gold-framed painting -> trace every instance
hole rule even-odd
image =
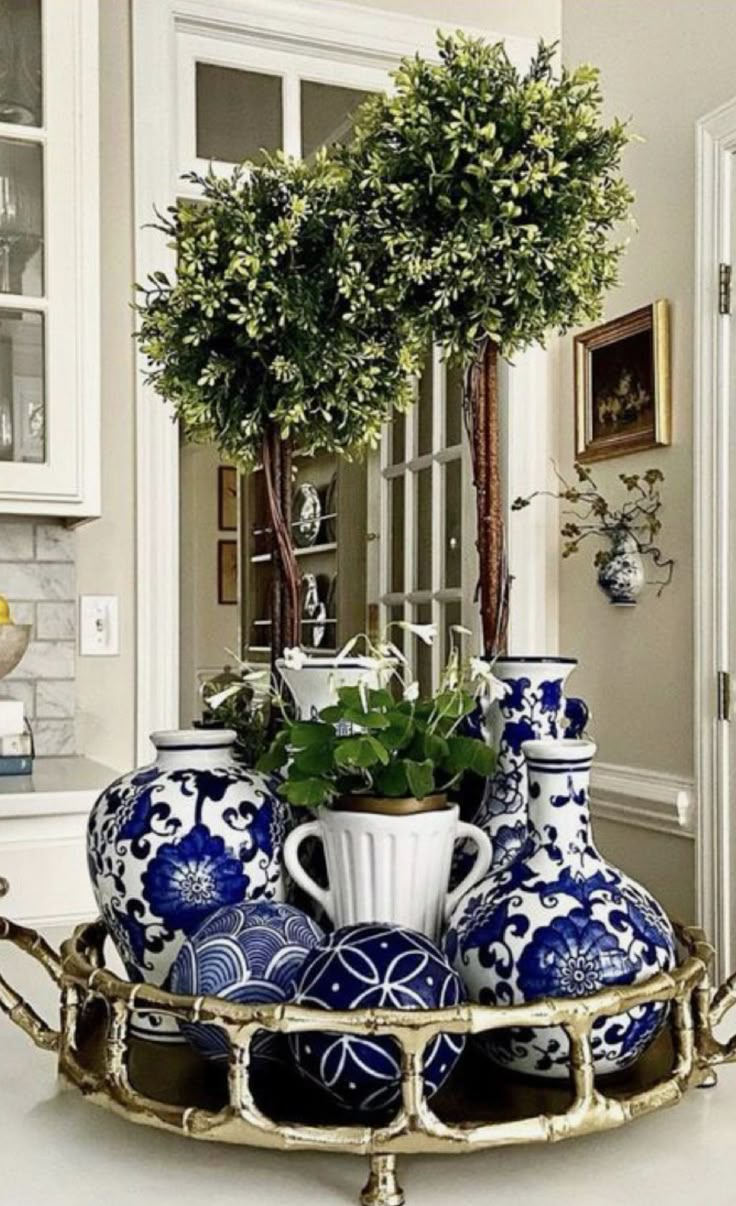
[[[219,540],[218,545],[218,603],[222,605],[236,604],[238,600],[238,569],[237,542],[233,540]]]
[[[218,468],[218,528],[222,531],[237,531],[238,503],[238,490],[237,471],[235,467],[221,464]]]
[[[667,300],[657,301],[577,335],[574,341],[576,422],[576,459],[582,462],[599,460],[668,445],[671,441],[671,406],[669,308]]]

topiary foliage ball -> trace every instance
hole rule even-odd
[[[439,950],[422,934],[397,926],[372,923],[344,927],[321,941],[307,956],[300,974],[294,1002],[304,1006],[343,1010],[367,1008],[420,1009],[449,1008],[466,999],[462,983]],[[322,1087],[341,1105],[364,1112],[380,1112],[397,1107],[400,1101],[401,1067],[399,1046],[394,1039],[319,1031],[291,1034],[288,1042],[301,1073]],[[464,1047],[463,1036],[441,1034],[428,1045],[424,1059],[424,1082],[428,1097],[435,1093],[448,1077]]]
[[[299,909],[280,902],[261,901],[217,910],[183,945],[171,971],[168,987],[172,992],[196,996],[208,995],[243,1004],[268,1004],[289,1001],[293,998],[298,978],[307,955],[323,938],[322,932],[315,922]],[[182,1023],[181,1030],[195,1048],[210,1059],[223,1060],[229,1057],[230,1047],[224,1032],[214,1025]],[[256,1036],[251,1049],[254,1060],[277,1057],[277,1036],[261,1030]]]

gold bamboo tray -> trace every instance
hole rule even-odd
[[[243,1006],[210,997],[177,996],[155,987],[121,980],[104,967],[105,926],[100,922],[79,926],[58,954],[37,934],[0,917],[0,936],[39,962],[60,989],[60,1026],[54,1030],[0,975],[0,1009],[40,1047],[58,1053],[59,1075],[91,1101],[133,1121],[198,1139],[278,1149],[339,1151],[370,1157],[370,1175],[360,1197],[363,1206],[401,1206],[404,1197],[396,1176],[396,1156],[405,1153],[454,1154],[513,1144],[551,1142],[618,1127],[651,1112],[678,1103],[689,1088],[714,1084],[717,1065],[736,1061],[736,1036],[724,1044],[713,1033],[736,1001],[736,974],[713,995],[709,979],[714,952],[700,929],[677,927],[683,954],[679,966],[670,974],[659,973],[640,985],[609,989],[583,998],[545,999],[527,1005],[501,1008],[467,1004],[447,1010],[412,1012],[378,1009],[334,1012],[287,1005]],[[308,1030],[391,1036],[402,1050],[402,1104],[392,1119],[345,1122],[345,1117],[286,1067],[261,1085],[249,1059],[253,1035],[263,1029],[283,1035]],[[570,1042],[570,1077],[559,1084],[518,1079],[465,1053],[447,1085],[428,1104],[423,1089],[422,1059],[425,1046],[440,1032],[475,1035],[503,1026],[563,1026]],[[589,1038],[595,1021],[653,1001],[670,1003],[668,1024],[640,1061],[625,1075],[596,1079]],[[130,1032],[131,1015],[142,1010],[221,1028],[233,1051],[226,1070],[205,1060],[184,1044],[169,1045],[138,1039]]]

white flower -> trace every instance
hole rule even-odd
[[[417,681],[413,681],[406,686],[403,692],[403,699],[409,702],[415,702],[419,696],[419,684]]]
[[[450,626],[450,631],[454,632],[461,635],[469,636],[473,635],[471,630],[464,626],[455,624]]]
[[[437,626],[434,624],[417,624],[406,621],[397,621],[398,626],[408,631],[429,646],[432,645],[437,636]]]
[[[215,710],[224,702],[241,691],[245,684],[238,682],[206,698],[206,703],[208,708]]]
[[[509,685],[496,677],[493,673],[491,665],[482,657],[472,657],[470,663],[470,670],[471,678],[478,684],[479,692],[490,702],[503,699],[509,691]]]
[[[307,661],[307,656],[301,648],[297,647],[285,647],[283,653],[283,659],[287,669],[294,670],[301,670]]]

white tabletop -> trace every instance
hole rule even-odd
[[[210,1202],[219,1206],[352,1206],[367,1172],[367,1159],[326,1154],[270,1152],[198,1142],[136,1126],[85,1102],[73,1089],[57,1089],[54,1055],[39,1051],[0,1015],[0,1206],[201,1206]],[[619,1131],[545,1147],[505,1149],[459,1157],[400,1157],[399,1174],[410,1206],[593,1206],[736,1206],[736,1069],[724,1068],[718,1088],[692,1091],[678,1107],[640,1120]],[[0,972],[52,1016],[54,995],[24,959],[3,943],[0,947]]]

